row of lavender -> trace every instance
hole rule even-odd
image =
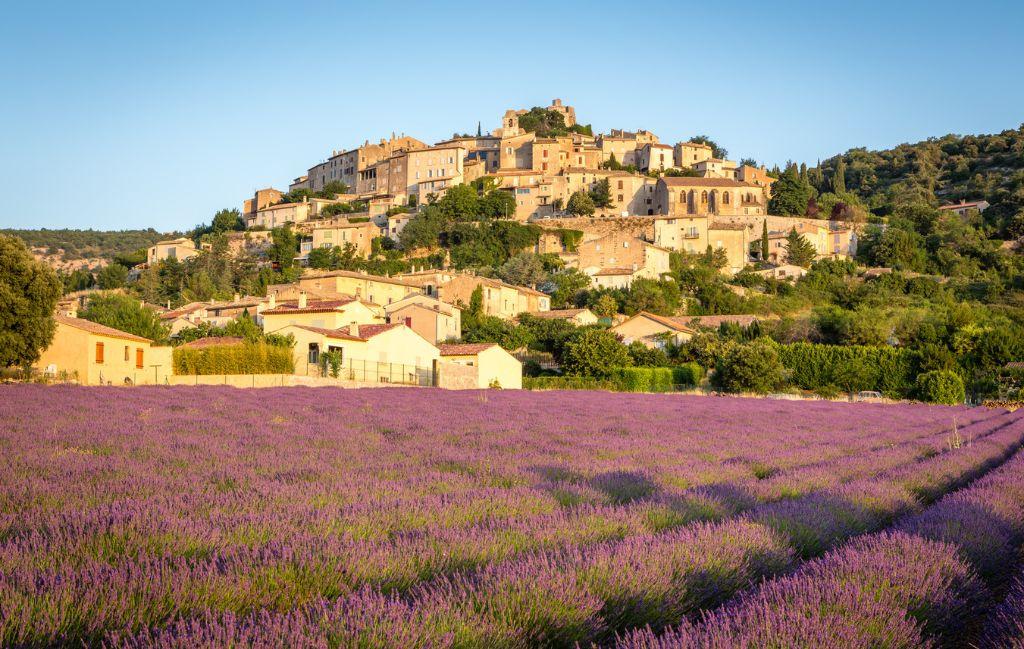
[[[789,570],[799,561],[794,548],[810,555],[819,550],[802,544],[804,531],[811,530],[824,549],[856,534],[882,528],[898,515],[916,509],[918,501],[947,491],[982,473],[1018,447],[1024,434],[1024,419],[1010,419],[972,442],[920,460],[912,468],[902,466],[851,484],[797,498],[798,508],[782,507],[776,502],[758,506],[741,519],[712,524],[695,523],[661,534],[636,536],[587,548],[534,555],[518,560],[492,564],[462,576],[438,578],[412,589],[408,597],[387,596],[374,589],[360,589],[351,597],[327,600],[278,616],[266,610],[247,618],[213,614],[159,630],[146,631],[131,640],[140,646],[214,646],[228,639],[246,644],[272,643],[277,635],[288,632],[291,643],[306,645],[324,642],[346,646],[570,646],[577,642],[606,642],[617,633],[646,624],[658,629],[717,605],[757,579]]]
[[[1010,462],[968,487],[949,495],[922,512],[901,519],[892,530],[859,538],[802,567],[796,574],[769,581],[703,618],[699,624],[687,624],[659,636],[649,629],[633,633],[617,644],[618,649],[687,649],[748,646],[823,647],[869,647],[974,646],[991,648],[1024,647],[1024,583],[1018,581],[1001,607],[986,622],[985,613],[993,607],[993,592],[1000,592],[1018,559],[1024,532],[1024,453],[1018,453]]]
[[[926,407],[893,408],[627,395],[445,393],[447,418],[437,411],[435,391],[388,391],[175,389],[137,390],[6,388],[0,399],[0,447],[8,463],[0,477],[0,644],[88,641],[142,629],[140,643],[171,620],[182,619],[160,641],[191,628],[187,644],[237,627],[269,629],[288,624],[304,641],[404,645],[412,643],[549,644],[602,637],[647,621],[660,627],[719,602],[754,579],[794,565],[791,543],[807,555],[779,507],[820,497],[841,505],[841,488],[885,476],[928,499],[986,464],[982,455],[1019,438],[1018,417],[1002,412]],[[678,566],[705,578],[651,579],[651,566]],[[563,600],[578,592],[585,596],[582,610]],[[419,618],[423,623],[410,637],[403,629]],[[704,556],[719,556],[720,564],[706,566]],[[673,596],[683,603],[656,610]],[[860,505],[877,514],[869,495]]]

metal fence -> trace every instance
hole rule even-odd
[[[436,385],[436,373],[433,367],[355,359],[346,359],[337,367],[333,367],[329,364],[307,364],[306,375],[327,378],[334,378],[344,381],[354,381],[368,383],[396,384],[428,387]]]

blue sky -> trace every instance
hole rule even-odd
[[[576,107],[578,117],[598,130],[647,128],[669,143],[704,132],[738,157],[750,157],[772,164],[791,160],[812,162],[856,146],[879,148],[947,133],[983,133],[1018,127],[1024,119],[1019,43],[1024,24],[1024,6],[1017,2],[706,2],[517,2],[199,3],[19,3],[6,8],[0,23],[0,191],[0,227],[44,227],[185,229],[206,221],[221,207],[237,207],[256,187],[281,186],[336,150],[401,131],[429,142],[477,128],[494,129],[505,108],[545,105],[556,96]]]

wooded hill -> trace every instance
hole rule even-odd
[[[992,207],[984,213],[984,220],[1000,238],[1024,237],[1024,125],[1016,129],[990,135],[949,135],[878,151],[856,148],[823,161],[818,166],[807,170],[807,180],[821,193],[836,192],[837,170],[843,171],[843,178],[838,181],[839,189],[856,194],[876,216],[889,215],[897,205],[922,202],[935,206],[961,200],[987,200]]]
[[[129,256],[140,249],[148,247],[168,236],[153,229],[112,231],[65,229],[44,229],[39,230],[13,229],[0,230],[0,233],[19,237],[31,248],[45,248],[48,255],[58,255],[64,260],[88,258],[97,258],[111,260],[116,257]]]

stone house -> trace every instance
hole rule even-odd
[[[85,385],[125,385],[164,384],[173,370],[171,347],[157,346],[149,339],[86,320],[57,315],[55,336],[35,365],[38,370],[51,377],[73,380]]]

